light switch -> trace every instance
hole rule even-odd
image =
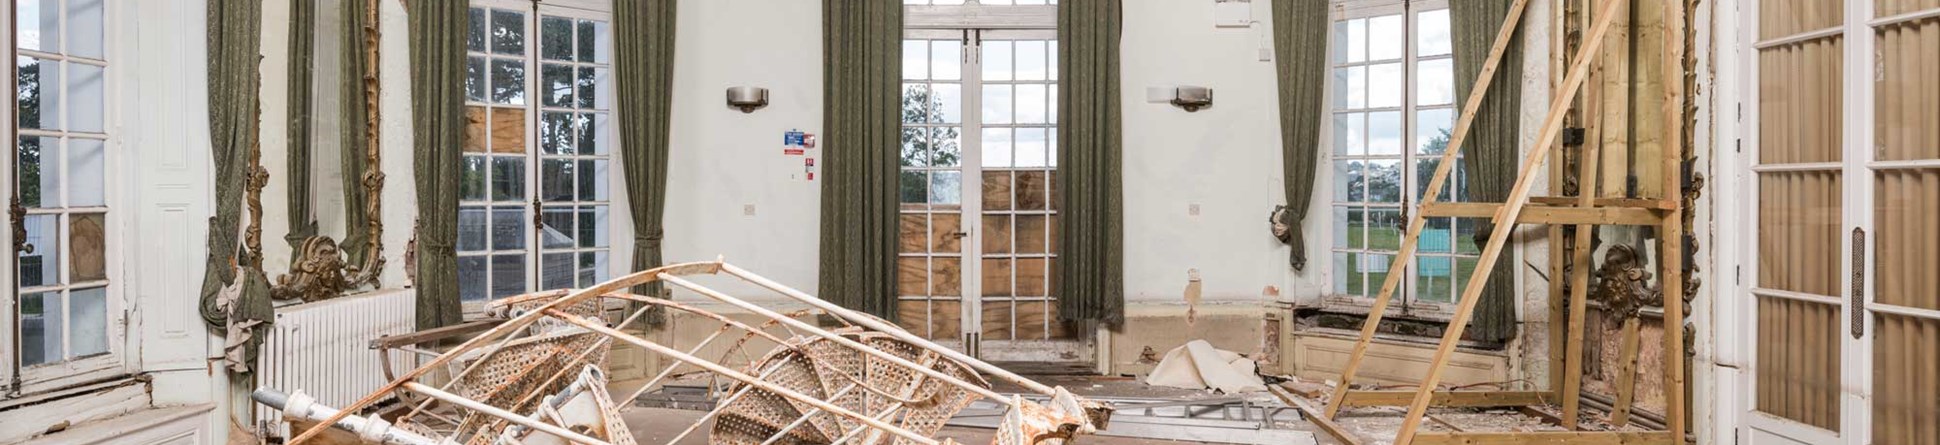
[[[1196,203],[1193,203],[1188,205],[1188,212],[1189,216],[1199,216],[1201,212],[1200,211],[1200,205]]]

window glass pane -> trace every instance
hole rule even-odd
[[[1360,295],[1362,286],[1362,278],[1356,271],[1355,263],[1359,254],[1335,252],[1333,256],[1333,270],[1334,292],[1343,295]]]
[[[486,247],[487,231],[487,211],[481,207],[461,207],[458,214],[458,228],[457,251],[462,252],[471,252],[484,251]]]
[[[985,124],[1007,124],[1012,122],[1013,110],[1012,85],[985,85],[982,100],[982,116]]]
[[[65,330],[63,320],[63,310],[60,297],[58,292],[44,292],[22,295],[20,304],[21,320],[21,363],[24,367],[63,360],[65,356],[63,336]]]
[[[481,256],[462,256],[457,259],[459,283],[458,284],[461,300],[467,302],[482,301],[486,300],[489,278],[487,274],[487,257]]]
[[[1414,299],[1421,301],[1436,302],[1448,302],[1452,300],[1454,285],[1454,262],[1453,258],[1441,256],[1424,256],[1417,259],[1416,270]]]
[[[899,202],[907,204],[926,204],[928,197],[928,181],[924,171],[905,171],[900,172],[899,185]]]
[[[928,121],[928,115],[935,106],[934,101],[931,97],[927,84],[915,83],[906,83],[903,87],[903,93],[901,105],[902,109],[902,123],[922,123]]]
[[[933,165],[940,167],[959,167],[962,162],[961,138],[961,127],[935,127],[930,130],[931,137],[929,141],[932,149],[931,153]]]
[[[71,291],[68,298],[69,306],[68,318],[71,352],[71,357],[77,358],[109,352],[107,313],[107,294],[105,286]]]
[[[550,111],[541,112],[541,120],[538,124],[539,132],[539,145],[542,154],[553,155],[566,155],[573,154],[572,144],[578,135],[576,128],[576,119],[573,113]]]
[[[931,174],[930,203],[940,205],[952,205],[961,203],[962,197],[960,184],[961,180],[961,173],[956,171],[936,171]]]
[[[1431,10],[1422,12],[1418,16],[1418,29],[1416,33],[1419,38],[1417,51],[1419,56],[1429,56],[1451,54],[1451,38],[1449,16],[1449,10],[1445,9]]]
[[[576,167],[573,161],[568,159],[545,159],[541,161],[542,200],[547,202],[574,201]]]
[[[607,113],[598,112],[579,114],[579,129],[581,137],[576,148],[582,155],[600,155],[609,153],[613,142],[613,136],[610,130],[610,119]]]
[[[1369,155],[1401,155],[1404,145],[1402,133],[1401,111],[1386,111],[1369,113],[1367,118],[1368,134],[1367,146]]]
[[[540,44],[542,58],[550,60],[570,60],[575,56],[573,49],[574,35],[574,27],[571,19],[547,16],[541,18],[540,25],[541,29]]]
[[[603,205],[593,205],[591,206],[580,206],[578,218],[579,223],[577,239],[581,248],[599,248],[609,246],[610,229],[609,206]]]
[[[931,78],[938,80],[961,80],[962,64],[962,43],[954,40],[931,41],[930,54]]]
[[[104,57],[103,25],[104,0],[67,0],[68,11],[66,24],[68,29],[66,53],[72,56],[100,59]]]
[[[1370,65],[1367,72],[1367,108],[1385,108],[1398,107],[1402,105],[1402,93],[1406,85],[1402,74],[1403,68],[1401,62]]]
[[[1392,255],[1368,253],[1359,254],[1357,268],[1365,273],[1365,283],[1360,294],[1370,296],[1378,291],[1384,284],[1391,267],[1393,259]],[[1370,231],[1371,237],[1374,232]]]
[[[1366,234],[1367,249],[1378,251],[1395,251],[1399,249],[1402,229],[1407,222],[1403,219],[1399,210],[1393,209],[1370,208],[1368,214]],[[1383,261],[1382,266],[1386,266],[1386,261]]]
[[[484,9],[473,7],[468,12],[469,16],[468,27],[468,49],[472,51],[483,52],[489,51],[486,45],[486,29],[488,26]]]
[[[525,280],[526,258],[520,254],[510,254],[508,255],[491,255],[491,298],[502,298],[518,295],[525,292]]]
[[[1333,118],[1332,136],[1334,153],[1344,155],[1366,155],[1366,150],[1364,137],[1365,127],[1365,113],[1336,113]]]
[[[1401,201],[1402,186],[1402,172],[1400,159],[1392,160],[1372,160],[1367,162],[1368,202],[1397,203]]]
[[[1016,85],[1016,117],[1018,123],[1027,124],[1041,124],[1047,122],[1046,109],[1048,104],[1046,86],[1041,84]]]
[[[1365,210],[1361,207],[1335,206],[1333,211],[1332,218],[1334,228],[1333,247],[1339,249],[1361,249],[1365,247],[1364,235],[1365,231]]]
[[[494,53],[506,55],[523,55],[525,34],[524,27],[524,14],[519,11],[492,9],[491,31],[492,47]]]
[[[1336,70],[1336,97],[1335,104],[1345,109],[1358,109],[1366,107],[1366,92],[1367,88],[1366,67],[1356,66]]]
[[[1449,253],[1453,251],[1453,218],[1430,218],[1417,239],[1417,250],[1424,253]]]
[[[59,273],[61,256],[59,215],[46,214],[26,215],[23,221],[25,232],[24,239],[26,250],[18,254],[19,278],[19,286],[23,288],[63,284]]]
[[[577,178],[578,200],[583,201],[605,201],[611,199],[608,195],[609,183],[607,161],[582,159],[578,161],[578,174]]]
[[[18,48],[50,52],[60,52],[59,0],[19,0],[17,4],[16,17],[16,31]]]
[[[492,198],[496,201],[523,201],[525,196],[524,187],[525,178],[524,173],[525,160],[519,157],[505,156],[496,156],[491,158],[492,164]]]
[[[933,95],[932,104],[927,114],[931,123],[945,123],[956,124],[962,122],[962,111],[963,107],[961,90],[961,86],[957,84],[931,84]]]
[[[460,182],[460,201],[480,201],[486,199],[486,156],[466,155],[464,159]]]
[[[1009,41],[988,41],[982,43],[982,55],[981,60],[983,81],[1008,81],[1013,79],[1013,43]]]
[[[468,58],[466,77],[466,88],[467,100],[473,102],[484,102],[486,86],[486,62],[484,57],[473,56]]]
[[[538,230],[542,248],[571,248],[577,244],[573,238],[577,233],[574,222],[575,212],[571,207],[561,208],[548,207],[543,210],[541,218],[542,227]]]
[[[525,232],[526,209],[517,207],[496,207],[491,210],[492,216],[491,245],[493,250],[516,250],[525,248],[524,236]]]
[[[1366,19],[1353,19],[1346,23],[1346,39],[1347,44],[1345,60],[1350,63],[1366,61],[1367,41],[1366,29],[1368,24]]]
[[[67,67],[68,83],[66,93],[68,115],[67,128],[73,131],[99,133],[105,130],[105,81],[103,68],[89,64],[68,63]]]
[[[1416,77],[1418,98],[1417,105],[1439,105],[1452,104],[1454,100],[1452,59],[1421,60],[1417,65],[1418,72]]]
[[[578,49],[579,61],[583,63],[609,63],[611,50],[611,37],[608,31],[608,23],[603,21],[579,20],[578,25]]]
[[[1016,75],[1016,80],[1047,80],[1046,58],[1046,46],[1044,41],[1015,41]]]
[[[30,208],[50,208],[61,207],[61,199],[62,195],[59,165],[63,157],[60,152],[59,138],[26,136],[21,138],[16,166],[18,174],[18,191],[22,206]]]
[[[68,183],[69,205],[73,207],[105,206],[103,179],[104,171],[104,141],[100,140],[75,138],[69,141],[68,171],[69,179]]]
[[[1437,155],[1445,152],[1450,139],[1453,120],[1453,109],[1443,109],[1418,110],[1415,124],[1416,132],[1414,144],[1417,149],[1415,153],[1426,155]]]
[[[1403,56],[1404,40],[1397,37],[1405,35],[1405,21],[1400,14],[1370,18],[1368,22],[1368,42],[1369,60],[1387,60],[1398,59]]]
[[[930,46],[929,41],[921,40],[904,40],[903,44],[902,63],[902,78],[914,80],[928,79],[930,62],[929,53]]]
[[[522,61],[511,59],[493,59],[491,63],[491,83],[493,102],[498,104],[521,105],[525,104],[525,67]]]
[[[68,247],[70,262],[68,272],[72,282],[79,283],[97,282],[107,280],[106,243],[106,214],[94,213],[92,214],[71,214],[69,218],[69,232]]]
[[[1361,160],[1336,160],[1334,164],[1333,180],[1334,202],[1359,202],[1365,200],[1365,166]]]
[[[569,253],[549,253],[541,255],[540,289],[560,289],[573,287],[576,276],[575,271],[577,264],[576,254],[568,252]]]
[[[541,91],[542,103],[549,107],[573,107],[576,103],[573,98],[575,73],[572,66],[548,63],[542,65]]]
[[[579,286],[583,288],[592,286],[609,279],[608,273],[609,265],[607,252],[601,251],[594,252],[583,252],[578,254],[580,259],[578,272],[579,276]]]
[[[990,168],[1004,168],[1013,166],[1011,129],[1005,128],[984,128],[981,133],[982,157],[982,166]]]
[[[1016,130],[1015,148],[1016,152],[1015,162],[1017,167],[1040,168],[1048,166],[1046,136],[1046,128],[1023,128]]]
[[[611,100],[599,90],[606,85],[610,77],[607,69],[587,67],[580,67],[577,82],[577,91],[578,107],[584,109],[611,109]]]
[[[61,124],[60,103],[61,68],[58,62],[23,56],[17,58],[17,96],[19,128],[24,129],[35,129],[58,130],[64,128]]]
[[[900,166],[907,167],[921,167],[929,165],[929,153],[930,143],[927,138],[927,131],[922,127],[902,127],[900,138]]]

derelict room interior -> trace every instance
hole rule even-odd
[[[1423,445],[1428,444],[1940,444],[1940,0],[13,0],[0,14],[13,43],[12,169],[0,169],[11,196],[0,340],[0,444],[1003,444]]]

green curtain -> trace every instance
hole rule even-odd
[[[1519,30],[1515,40],[1510,42],[1472,124],[1468,138],[1463,147],[1468,185],[1467,201],[1503,202],[1517,178],[1519,163],[1519,115],[1522,50]],[[1451,31],[1455,64],[1456,96],[1465,100],[1486,59],[1513,0],[1463,0],[1450,2]],[[1503,341],[1513,338],[1516,332],[1513,255],[1503,255],[1489,277],[1469,330],[1473,338],[1484,341]],[[1485,218],[1475,233],[1477,245],[1485,244],[1491,229]]]
[[[886,318],[895,317],[895,269],[898,201],[897,190],[900,120],[902,4],[899,0],[823,0],[824,109],[824,151],[820,225],[819,296],[840,305]]]
[[[337,245],[345,253],[347,264],[360,266],[366,264],[370,236],[367,199],[362,181],[367,162],[368,107],[366,102],[364,76],[368,66],[366,55],[368,49],[365,33],[367,19],[366,2],[358,0],[339,1],[342,12],[342,27],[337,35],[341,43],[339,52],[338,103],[340,110],[339,138],[340,142],[339,160],[345,223],[345,237]]]
[[[234,325],[250,330],[242,351],[238,372],[247,373],[273,317],[268,282],[259,269],[243,269],[241,292],[235,301],[225,305],[217,297],[238,278],[240,224],[247,177],[255,166],[249,162],[249,153],[257,138],[259,114],[261,2],[211,2],[207,8],[208,92],[212,158],[215,168],[216,213],[210,219],[205,273],[199,306],[202,317],[211,328],[224,329]],[[229,333],[232,341],[245,341],[235,337],[236,333]]]
[[[417,329],[422,330],[455,324],[461,321],[462,310],[459,298],[455,249],[458,187],[461,159],[462,130],[465,123],[463,112],[468,3],[460,1],[410,1],[406,3],[409,29],[409,60],[412,110],[414,170],[418,215],[416,247],[417,287]]]
[[[313,149],[311,100],[314,66],[315,8],[313,0],[289,0],[290,22],[288,73],[288,136],[287,167],[288,233],[285,240],[294,248],[300,248],[300,244],[317,233],[317,223],[312,209],[311,154]],[[296,261],[296,255],[292,255],[292,262]]]
[[[1053,183],[1060,214],[1057,221],[1059,233],[1057,273],[1059,314],[1062,320],[1100,322],[1115,326],[1123,321],[1124,292],[1122,259],[1123,255],[1122,136],[1120,80],[1120,38],[1122,30],[1122,0],[1069,0],[1058,4],[1059,75],[1058,180]]]
[[[1290,249],[1290,266],[1296,270],[1303,270],[1307,262],[1306,241],[1302,226],[1313,192],[1313,178],[1321,149],[1319,132],[1321,124],[1326,118],[1326,105],[1323,93],[1327,60],[1328,0],[1274,0],[1272,6],[1276,67],[1279,80],[1278,96],[1283,158],[1283,184],[1286,201],[1286,210],[1281,221],[1289,227],[1286,242]]]
[[[616,51],[615,64],[619,111],[623,117],[619,124],[622,164],[633,222],[634,242],[631,267],[636,271],[662,266],[663,216],[666,190],[675,44],[676,0],[622,0],[614,3],[614,44]],[[633,289],[639,295],[661,296],[661,284],[656,282]],[[656,312],[647,322],[655,325],[664,320],[664,313]]]

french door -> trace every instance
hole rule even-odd
[[[464,163],[460,193],[458,256],[461,300],[470,304],[536,290],[584,287],[607,279],[611,270],[612,184],[618,175],[611,158],[616,148],[612,134],[611,29],[607,12],[591,9],[597,2],[576,6],[518,0],[473,0],[470,14]]]
[[[1754,310],[1750,320],[1752,399],[1745,417],[1751,443],[1940,444],[1940,81],[1940,0],[1855,0],[1793,3],[1781,6],[1748,2],[1753,32],[1752,137],[1756,240],[1751,250]]]
[[[1051,190],[1056,177],[1056,42],[1053,30],[909,30],[904,34],[900,204],[898,319],[909,330],[993,361],[1080,362],[1091,360],[1090,338],[1057,321],[1056,296],[1052,294],[1056,256],[1056,207]]]

